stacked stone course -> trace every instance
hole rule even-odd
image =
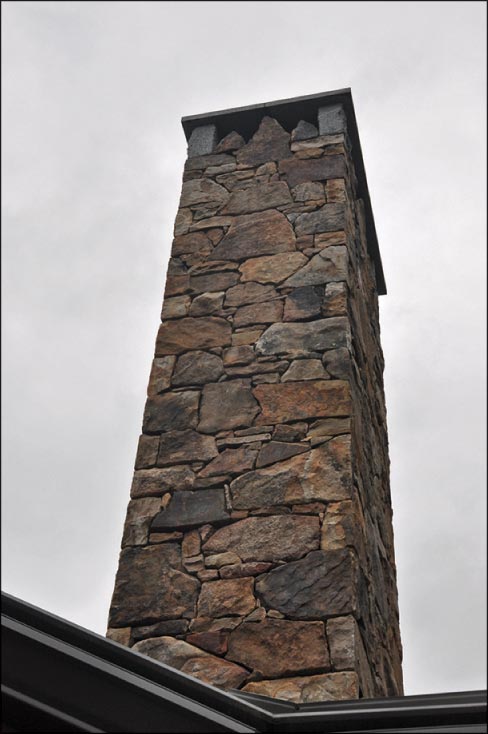
[[[389,481],[389,466],[376,281],[344,115],[333,110],[325,122],[337,126],[325,134],[310,123],[300,122],[290,134],[275,119],[265,116],[247,143],[236,131],[226,135],[207,155],[191,155],[186,163],[158,336],[109,621],[109,637],[216,686],[237,688],[299,702],[402,694],[402,673]]]

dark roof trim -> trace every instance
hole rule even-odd
[[[2,593],[2,658],[5,731],[170,732],[293,732],[441,731],[448,725],[454,731],[483,732],[486,715],[486,693],[481,691],[397,698],[330,702],[300,705],[236,691],[222,691],[95,634]]]
[[[358,195],[364,202],[369,251],[374,262],[378,293],[382,295],[386,294],[386,286],[364,164],[352,96],[350,88],[338,90],[230,109],[182,117],[182,124],[187,141],[196,127],[212,124],[216,124],[219,140],[232,131],[238,132],[247,140],[252,136],[264,116],[274,117],[286,130],[291,131],[301,119],[316,124],[318,108],[332,104],[341,103],[346,113],[348,134],[352,145],[352,152],[358,184]]]

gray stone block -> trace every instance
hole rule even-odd
[[[319,135],[328,135],[341,133],[345,133],[347,129],[346,116],[342,105],[340,103],[324,107],[320,107],[318,111],[318,119]]]
[[[215,125],[203,125],[194,129],[190,137],[188,144],[188,158],[192,158],[197,156],[208,155],[212,153],[218,142],[217,135],[217,130]]]

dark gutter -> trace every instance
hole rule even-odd
[[[183,117],[181,121],[187,141],[195,128],[204,125],[216,125],[219,140],[233,130],[239,133],[248,141],[258,127],[263,116],[272,116],[290,133],[301,119],[317,126],[317,112],[320,107],[338,103],[342,104],[346,113],[348,134],[352,145],[352,153],[358,184],[358,196],[364,201],[368,246],[375,268],[378,293],[383,296],[387,291],[368,186],[351,92],[349,88],[281,100]]]
[[[371,731],[390,732],[486,732],[486,692],[480,691],[366,700],[321,702],[301,705],[238,691],[222,691],[129,649],[8,595],[2,594],[3,731],[174,732],[362,732]]]

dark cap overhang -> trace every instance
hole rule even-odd
[[[358,184],[358,196],[364,201],[368,246],[369,251],[374,263],[378,294],[383,296],[387,292],[365,170],[353,102],[350,88],[235,108],[182,117],[182,124],[187,141],[195,128],[205,125],[216,125],[219,140],[232,131],[239,132],[247,141],[253,135],[263,117],[268,116],[275,118],[290,133],[301,119],[316,125],[319,108],[334,104],[341,103],[346,114],[348,134],[352,145],[352,153]]]

